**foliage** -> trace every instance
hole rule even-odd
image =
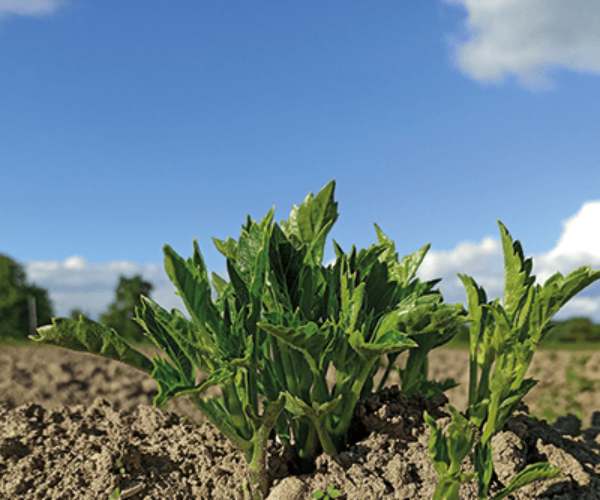
[[[378,242],[367,249],[345,251],[334,241],[335,261],[329,265],[322,265],[326,238],[338,216],[333,180],[315,196],[310,193],[301,205],[294,207],[287,221],[273,223],[273,209],[258,223],[248,218],[238,239],[212,240],[226,259],[229,282],[212,272],[212,282],[195,239],[192,257],[185,260],[165,244],[165,269],[191,317],[190,321],[177,309],[168,312],[144,295],[134,317],[149,339],[167,355],[147,359],[112,328],[81,317],[77,320],[55,317],[53,324],[39,329],[38,341],[97,354],[120,361],[151,374],[160,390],[153,403],[161,408],[171,399],[186,395],[227,438],[244,453],[248,466],[247,495],[256,500],[267,496],[266,449],[269,435],[273,429],[293,457],[300,472],[309,468],[320,451],[336,456],[344,447],[356,403],[374,391],[373,378],[383,359],[387,359],[383,380],[376,390],[382,388],[400,353],[408,351],[405,367],[399,371],[403,394],[438,395],[455,383],[451,380],[437,382],[428,380],[428,352],[451,341],[464,323],[469,322],[470,362],[469,407],[465,417],[451,407],[452,423],[446,436],[428,415],[425,419],[432,429],[430,456],[440,477],[435,499],[458,499],[458,486],[472,477],[460,473],[460,464],[473,447],[480,498],[486,498],[493,471],[491,437],[501,429],[535,381],[523,378],[537,347],[549,331],[551,317],[573,296],[600,277],[600,272],[581,268],[565,277],[556,273],[541,288],[530,275],[531,259],[525,260],[519,242],[513,243],[506,229],[500,222],[506,274],[504,301],[487,302],[485,291],[466,275],[459,275],[468,293],[468,318],[461,304],[447,305],[434,287],[440,280],[421,282],[415,275],[430,245],[400,260],[393,244],[376,225]],[[524,470],[496,498],[500,498],[531,481],[555,476],[559,472],[541,463]],[[204,399],[202,392],[218,384],[222,397]],[[336,384],[330,389],[325,378],[330,366],[336,369]],[[196,385],[196,369],[209,375],[204,381]]]
[[[340,491],[336,489],[334,485],[330,484],[327,491],[324,493],[320,491],[315,491],[312,496],[313,498],[318,499],[327,500],[334,499],[340,496]]]
[[[600,325],[593,323],[590,318],[584,317],[574,317],[565,321],[557,322],[552,322],[552,326],[543,342],[545,343],[577,343],[600,342]]]
[[[28,284],[26,273],[22,265],[7,255],[0,254],[0,338],[11,338],[25,340],[29,334],[29,311],[31,298],[35,299],[36,312],[38,325],[50,322],[53,315],[53,307],[46,290],[33,284]]]
[[[151,283],[144,281],[141,275],[137,275],[131,278],[120,275],[117,287],[115,289],[115,301],[109,306],[108,311],[100,316],[100,322],[118,331],[120,335],[129,342],[136,344],[147,343],[147,339],[144,334],[143,328],[133,321],[135,314],[135,309],[141,306],[141,295],[149,297],[153,286]],[[78,320],[78,315],[72,318]]]
[[[425,413],[425,420],[432,430],[429,446],[429,454],[439,478],[433,498],[437,500],[453,500],[458,499],[459,485],[472,480],[475,474],[465,474],[460,471],[461,463],[472,449],[475,441],[475,427],[469,420],[464,417],[453,407],[449,405],[452,421],[445,436],[442,430],[431,416]]]
[[[589,317],[574,317],[564,320],[552,320],[549,324],[549,328],[547,334],[539,344],[543,347],[555,346],[564,349],[570,349],[600,342],[600,324],[596,324]],[[461,325],[458,332],[448,346],[468,348],[469,342],[469,326]]]
[[[151,361],[133,348],[114,329],[82,318],[77,321],[59,318],[50,326],[40,329],[40,341],[121,360],[154,376],[160,389],[154,403],[160,407],[173,398],[185,395],[246,455],[249,471],[249,488],[254,499],[266,496],[268,485],[266,477],[266,442],[273,428],[295,459],[300,470],[310,466],[321,449],[334,456],[344,447],[355,404],[373,391],[373,378],[383,355],[387,355],[386,379],[398,354],[409,349],[423,353],[408,357],[401,381],[408,391],[440,391],[444,388],[427,379],[426,352],[450,340],[467,316],[462,306],[445,304],[439,292],[432,289],[439,280],[423,282],[414,277],[430,245],[400,260],[393,244],[376,225],[378,244],[358,251],[353,247],[347,255],[335,241],[336,262],[325,267],[322,263],[326,238],[339,214],[333,197],[335,182],[331,182],[315,198],[311,193],[300,206],[295,206],[286,222],[273,223],[273,209],[257,224],[248,217],[238,240],[213,241],[226,260],[229,282],[212,273],[212,287],[196,240],[192,257],[184,260],[165,244],[165,269],[187,308],[191,321],[178,310],[167,311],[145,296],[135,317],[153,343],[165,353],[169,360],[157,356]],[[204,400],[200,394],[212,385],[220,385],[223,397]],[[336,368],[337,380],[331,391],[325,378],[330,365]],[[195,383],[196,368],[209,375],[199,386]]]
[[[559,273],[554,274],[542,285],[535,285],[535,277],[531,275],[532,259],[525,259],[520,241],[513,241],[504,225],[499,221],[505,264],[505,284],[502,305],[498,299],[488,303],[485,291],[470,276],[458,274],[467,291],[470,338],[468,420],[483,433],[475,445],[474,457],[480,499],[487,498],[493,471],[491,439],[505,424],[520,404],[522,399],[537,382],[532,379],[525,379],[526,372],[539,345],[547,335],[552,326],[551,319],[569,300],[600,277],[600,271],[591,271],[589,266],[581,267],[565,277]],[[445,474],[448,466],[443,447],[452,447],[448,440],[457,438],[451,434],[449,438],[441,439],[438,430],[432,434],[432,459],[445,475],[440,475],[440,479],[446,479],[447,486],[435,499],[458,499],[458,485],[462,480],[461,476]],[[547,464],[534,464],[523,471],[494,498],[503,498],[516,489],[533,481],[555,477],[561,472],[557,469],[549,468]],[[468,441],[469,427],[453,412],[454,433],[463,432],[463,443]]]

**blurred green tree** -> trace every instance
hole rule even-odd
[[[590,319],[586,317],[576,317],[568,320],[567,323],[567,328],[569,332],[569,336],[573,342],[592,342],[600,340],[600,337],[597,332],[597,329]]]
[[[566,320],[553,322],[553,327],[550,331],[545,341],[547,343],[571,343],[600,342],[600,325],[593,323],[591,319],[586,317],[574,317]]]
[[[141,275],[137,275],[132,278],[128,278],[120,276],[118,285],[115,290],[116,298],[114,302],[110,305],[108,311],[100,316],[100,322],[114,329],[123,337],[128,341],[134,343],[149,343],[149,339],[144,335],[143,330],[133,319],[135,312],[135,307],[141,307],[140,294],[150,297],[150,293],[153,288],[152,284],[143,280]]]
[[[22,265],[10,257],[4,254],[0,254],[0,337],[25,340],[30,333],[30,318],[34,319],[33,327],[50,323],[53,315],[53,307],[46,289],[27,283],[26,273]],[[31,315],[32,311],[36,314]]]
[[[91,319],[89,313],[85,312],[84,312],[79,308],[75,308],[71,310],[70,314],[70,318],[76,320],[78,320],[80,316],[84,316],[86,318]]]

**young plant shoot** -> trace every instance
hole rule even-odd
[[[435,499],[458,499],[458,486],[465,478],[457,472],[456,465],[465,457],[463,443],[472,442],[469,437],[474,427],[481,430],[481,438],[475,443],[474,458],[480,500],[487,499],[489,487],[493,472],[491,438],[500,431],[520,404],[523,398],[537,382],[525,377],[535,352],[550,330],[552,317],[575,295],[600,278],[600,271],[591,271],[589,266],[581,267],[565,277],[557,272],[545,281],[543,286],[535,284],[535,277],[531,275],[532,259],[525,259],[520,241],[513,242],[507,229],[499,222],[504,257],[505,281],[503,301],[487,302],[486,292],[469,276],[458,274],[466,289],[468,302],[470,347],[469,378],[468,421],[452,408],[452,424],[447,437],[443,437],[431,416],[426,420],[433,430],[430,446],[430,453],[440,477]],[[531,465],[519,473],[509,484],[492,498],[499,500],[506,497],[517,489],[534,481],[556,477],[560,474],[559,469],[551,468],[545,462]],[[456,448],[449,463],[446,449]],[[461,446],[455,445],[460,440]]]
[[[471,349],[469,408],[465,418],[452,409],[451,437],[444,437],[430,417],[426,420],[433,430],[430,454],[441,479],[435,498],[456,498],[458,484],[471,478],[459,473],[458,466],[474,444],[473,427],[482,428],[483,436],[474,449],[481,498],[485,498],[491,475],[491,436],[501,428],[534,382],[523,377],[537,345],[547,331],[549,320],[563,304],[600,275],[584,267],[565,278],[557,274],[539,288],[529,276],[531,261],[524,261],[518,242],[512,245],[508,233],[501,224],[507,276],[504,304],[486,302],[485,294],[471,278],[460,275],[468,293],[469,317],[461,304],[446,304],[435,287],[439,280],[421,282],[415,275],[430,245],[400,260],[393,242],[375,225],[378,242],[367,249],[345,251],[334,241],[335,259],[330,265],[322,264],[327,237],[338,216],[334,195],[335,181],[331,181],[315,196],[309,194],[300,206],[294,206],[287,221],[275,223],[273,208],[259,223],[247,218],[238,239],[212,240],[226,260],[227,280],[214,273],[210,277],[195,239],[192,257],[185,260],[166,244],[163,249],[165,270],[186,307],[190,319],[175,308],[169,312],[145,296],[134,318],[162,354],[150,359],[127,343],[115,330],[83,317],[76,320],[55,317],[53,324],[38,329],[37,341],[115,359],[152,375],[159,389],[153,404],[164,408],[169,400],[185,395],[245,456],[249,472],[244,492],[253,500],[265,499],[270,487],[267,476],[267,440],[273,430],[289,450],[299,471],[307,471],[321,452],[337,456],[345,447],[356,403],[374,391],[373,380],[384,356],[387,360],[384,376],[375,391],[382,389],[401,352],[408,351],[405,368],[399,371],[403,394],[438,395],[456,384],[451,380],[437,382],[428,380],[428,352],[450,341],[463,323],[469,321]],[[507,491],[533,480],[554,475],[554,470],[533,467],[520,474]],[[204,398],[201,394],[211,386],[220,386],[222,397]],[[336,384],[329,388],[326,377],[329,367],[335,368]],[[197,369],[208,375],[204,382],[195,384]]]

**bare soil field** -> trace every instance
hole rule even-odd
[[[153,378],[115,361],[52,347],[0,347],[0,499],[200,499],[243,499],[244,458],[210,423],[196,424],[203,417],[185,397],[171,402],[168,412],[152,407],[152,401],[157,392]],[[490,489],[497,492],[528,464],[544,461],[562,469],[563,477],[531,484],[512,495],[511,499],[600,499],[600,352],[539,351],[535,356],[529,375],[540,381],[526,398],[526,404],[493,440],[496,476]],[[337,457],[319,456],[314,472],[300,475],[293,470],[281,445],[273,441],[269,450],[269,471],[272,487],[269,500],[304,500],[334,484],[341,493],[340,500],[401,499],[431,499],[438,478],[428,455],[429,428],[422,419],[425,410],[446,426],[449,420],[444,397],[427,400],[417,396],[407,400],[399,393],[397,374],[392,374],[386,390],[359,403],[355,411],[351,444]],[[468,352],[457,349],[435,350],[430,357],[430,378],[440,380],[452,376],[460,385],[446,394],[452,404],[462,411],[466,408]],[[476,484],[461,485],[460,499],[477,499]],[[473,470],[472,464],[466,464],[465,471]],[[117,487],[121,496],[112,496]]]

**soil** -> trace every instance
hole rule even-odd
[[[210,423],[196,424],[203,417],[185,397],[171,402],[168,412],[150,406],[157,390],[153,378],[120,363],[87,354],[49,347],[0,347],[0,499],[109,499],[118,486],[121,499],[243,499],[242,486],[246,471],[244,457]],[[513,494],[511,499],[600,499],[600,411],[600,362],[600,352],[579,353],[538,351],[529,374],[541,381],[526,398],[529,409],[524,405],[493,440],[495,472],[491,492],[498,490],[529,464],[544,461],[562,469],[562,477],[529,485]],[[445,426],[449,421],[445,397],[404,399],[397,387],[398,379],[394,372],[385,390],[357,404],[354,416],[355,440],[336,458],[320,455],[311,474],[294,475],[281,445],[275,439],[269,447],[269,475],[272,485],[269,500],[305,500],[333,484],[341,493],[339,500],[404,499],[431,499],[438,478],[428,455],[429,426],[424,423],[423,414],[425,410]],[[461,385],[447,393],[450,402],[462,411],[466,405],[468,352],[448,349],[430,354],[430,379],[454,378]],[[573,409],[583,421],[575,416],[563,416],[551,424],[532,418],[550,411],[558,415]],[[460,499],[477,499],[474,482],[461,486]],[[473,471],[472,464],[467,462],[464,471]]]

